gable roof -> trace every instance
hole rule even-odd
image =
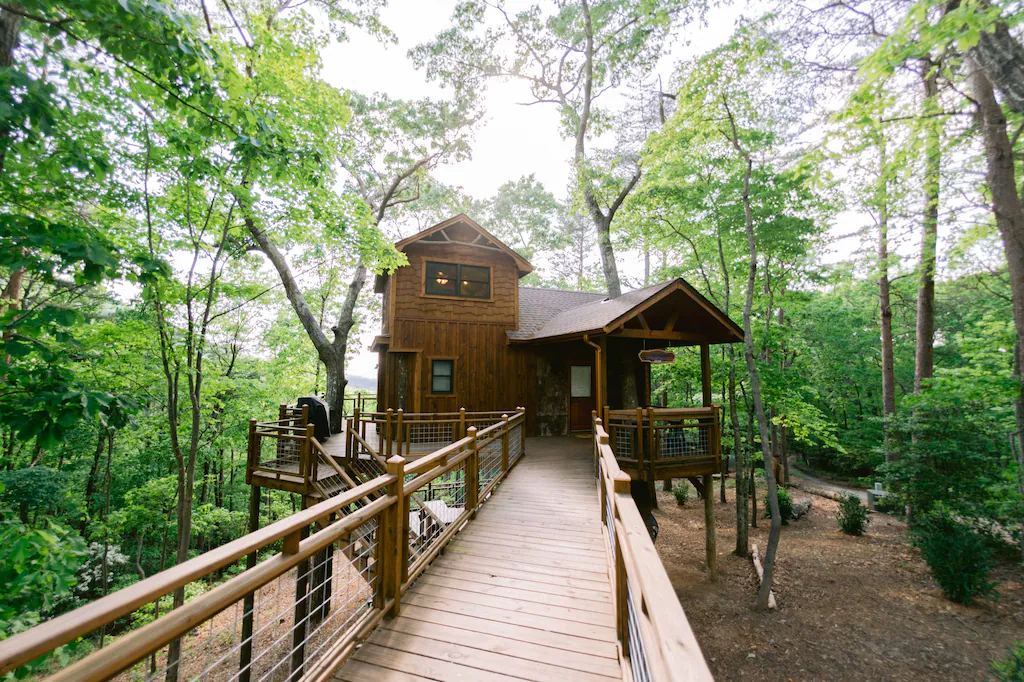
[[[532,337],[553,318],[567,310],[574,309],[587,304],[607,298],[607,294],[554,289],[523,287],[519,287],[519,329],[506,332],[509,338],[515,340],[525,340]]]
[[[506,333],[512,341],[524,342],[566,340],[586,334],[606,334],[612,332],[641,313],[678,292],[682,295],[678,300],[688,304],[688,321],[698,322],[711,343],[725,343],[742,341],[744,337],[741,328],[684,280],[678,278],[626,293],[613,299],[601,294],[587,294],[574,298],[567,295],[579,293],[553,290],[520,289],[520,329]],[[535,292],[555,291],[541,296]]]
[[[411,236],[397,242],[393,245],[399,251],[404,251],[409,245],[421,241],[454,225],[459,224],[465,225],[474,230],[489,243],[486,248],[495,249],[506,254],[514,260],[521,275],[534,271],[534,266],[495,236],[486,230],[481,225],[464,214],[461,213]],[[429,240],[435,242],[440,240]]]

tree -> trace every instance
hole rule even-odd
[[[754,305],[761,257],[760,242],[771,245],[770,250],[802,249],[816,228],[809,216],[815,203],[809,190],[809,177],[800,167],[777,169],[794,105],[790,65],[765,34],[761,24],[742,29],[728,44],[681,67],[676,109],[657,145],[669,162],[661,167],[652,160],[652,172],[662,179],[669,168],[681,186],[691,185],[690,195],[701,202],[702,181],[710,169],[721,187],[721,206],[725,211],[740,209],[746,248],[746,279],[744,311],[745,355],[752,407],[760,437],[772,522],[765,559],[764,581],[758,599],[759,608],[766,608],[781,526],[772,461],[772,439],[761,381],[760,354],[755,351]],[[770,293],[765,328],[775,314]],[[767,277],[764,285],[771,290]]]
[[[293,308],[325,368],[326,399],[331,409],[332,430],[340,431],[343,399],[346,384],[345,367],[349,336],[356,322],[356,307],[369,271],[389,271],[403,263],[402,257],[384,241],[380,225],[398,207],[417,201],[427,173],[439,164],[466,158],[470,152],[467,139],[475,119],[466,108],[444,102],[394,100],[382,95],[371,98],[355,95],[352,104],[354,117],[346,131],[336,130],[333,157],[349,174],[351,196],[358,197],[365,207],[361,219],[351,225],[358,234],[359,245],[354,258],[344,256],[345,248],[320,261],[325,268],[341,262],[351,262],[351,277],[329,338],[320,319],[312,312],[284,256],[267,231],[251,225],[252,235],[278,272]],[[306,232],[309,242],[316,232]]]
[[[494,196],[487,200],[485,210],[488,229],[528,260],[541,253],[554,251],[563,245],[564,236],[559,230],[560,206],[551,193],[532,174],[501,185]]]
[[[621,284],[611,238],[611,223],[640,178],[640,166],[621,174],[607,172],[620,164],[598,166],[587,149],[588,141],[610,127],[614,116],[597,102],[604,93],[633,78],[646,75],[656,62],[674,21],[689,4],[683,0],[670,0],[654,3],[638,0],[583,0],[561,3],[552,14],[535,5],[513,15],[500,2],[472,1],[459,3],[453,15],[454,27],[439,34],[434,42],[415,48],[411,53],[418,64],[427,68],[428,75],[448,83],[465,92],[482,90],[487,78],[516,79],[528,83],[535,103],[554,104],[560,111],[564,135],[573,141],[573,162],[582,202],[595,227],[608,295],[621,296]],[[485,21],[494,16],[498,25],[485,27]]]

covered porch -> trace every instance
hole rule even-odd
[[[636,479],[652,481],[717,473],[720,453],[720,409],[712,403],[710,347],[717,344],[741,342],[744,336],[740,327],[684,280],[674,279],[613,298],[594,301],[553,316],[534,330],[510,336],[510,343],[528,348],[536,358],[535,415],[537,435],[592,431],[595,416],[603,421],[622,469]],[[702,406],[652,407],[651,364],[672,361],[671,347],[698,346],[700,350]]]

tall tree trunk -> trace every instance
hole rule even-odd
[[[1024,433],[1024,393],[1019,393],[1013,402],[1016,430],[1011,436],[1010,443],[1017,469],[1017,483],[1019,500],[1018,507],[1019,522],[1024,526],[1024,441],[1022,437]],[[1015,381],[1022,382],[1021,366],[1020,340],[1014,346],[1014,360],[1013,364]],[[1019,541],[1020,561],[1024,564],[1024,533],[1022,533]]]
[[[749,197],[750,178],[752,174],[752,161],[746,157],[746,171],[744,180],[743,199],[749,255],[749,266],[745,306],[743,316],[745,343],[745,356],[750,379],[751,397],[760,437],[765,467],[765,475],[771,521],[763,568],[763,577],[757,600],[757,607],[762,610],[767,609],[772,584],[774,565],[781,529],[781,518],[778,501],[776,483],[773,468],[773,458],[768,423],[762,399],[759,373],[754,352],[751,318],[756,280],[758,256]]]
[[[923,66],[924,101],[925,149],[924,195],[925,203],[922,218],[922,235],[917,310],[914,391],[919,395],[924,381],[932,378],[934,361],[934,308],[937,231],[940,187],[941,153],[938,123],[934,115],[938,107],[937,69],[932,62],[926,61]]]
[[[14,51],[18,45],[20,29],[23,21],[23,16],[16,12],[22,9],[21,3],[8,3],[6,7],[0,9],[0,68],[8,68],[14,65]],[[0,177],[4,172],[6,156],[11,137],[11,129],[7,126],[0,126]]]
[[[646,287],[650,284],[651,258],[649,234],[645,233],[644,238],[644,286]]]
[[[748,526],[749,522],[747,501],[749,490],[747,475],[749,467],[749,461],[741,442],[741,434],[737,406],[736,383],[736,360],[734,347],[729,344],[729,414],[733,435],[733,449],[735,465],[736,512],[737,516],[736,533],[736,546],[734,553],[743,557],[749,556],[749,533]]]
[[[99,433],[92,463],[87,478],[84,503],[85,509],[85,514],[80,522],[79,529],[79,533],[84,535],[93,505],[93,497],[95,493],[96,483],[101,457],[106,439],[106,428],[101,425],[99,429]]]
[[[987,168],[986,175],[992,199],[992,208],[1003,243],[1006,256],[1012,295],[1012,305],[1017,336],[1015,364],[1019,367],[1024,366],[1024,281],[1024,215],[1016,183],[1013,151],[1007,132],[1005,115],[994,94],[992,83],[972,55],[966,61],[972,93],[978,105],[977,117],[985,149]]]
[[[885,143],[883,138],[881,150],[881,166],[877,252],[878,258],[878,276],[880,327],[882,385],[883,403],[883,436],[888,442],[888,422],[896,412],[895,397],[894,354],[893,343],[891,298],[890,294],[888,238],[889,209]],[[886,461],[893,461],[898,458],[898,454],[886,447]]]
[[[598,248],[601,259],[603,273],[609,296],[613,298],[620,296],[622,292],[614,251],[610,235],[611,217],[601,214],[599,210],[593,217],[597,233]]]
[[[747,443],[744,456],[749,465],[747,490],[751,506],[749,521],[751,527],[757,528],[756,466],[752,458],[756,448],[754,432],[754,412],[742,383],[739,384],[741,390],[747,415],[746,437]]]

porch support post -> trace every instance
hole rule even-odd
[[[710,348],[709,344],[700,344],[701,371],[701,379],[703,403],[703,407],[709,407],[712,403],[712,386],[711,375]]]
[[[599,349],[596,360],[597,372],[597,404],[599,408],[609,404],[608,393],[608,375],[607,371],[608,363],[608,347],[607,336],[601,336],[598,340]]]

